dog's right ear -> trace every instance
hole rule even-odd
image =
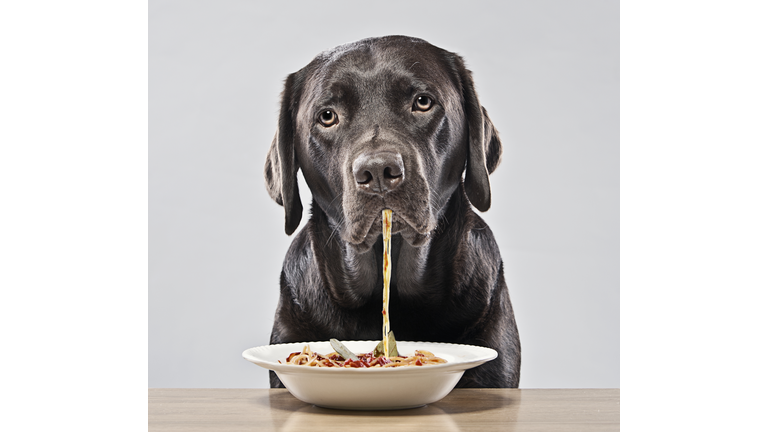
[[[271,197],[285,209],[285,232],[289,235],[295,231],[301,219],[303,208],[300,197],[297,179],[298,165],[295,153],[294,139],[295,133],[295,115],[294,108],[298,99],[301,86],[297,77],[298,72],[287,77],[281,99],[281,106],[278,123],[278,128],[270,147],[265,164],[264,172],[266,187]]]
[[[464,106],[464,111],[467,122],[469,135],[468,140],[468,152],[464,183],[465,192],[470,202],[480,211],[487,212],[491,203],[491,192],[489,176],[498,166],[502,150],[498,132],[491,121],[486,110],[479,102],[470,71],[465,66],[462,58],[454,54],[454,64],[460,80]]]

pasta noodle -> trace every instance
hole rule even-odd
[[[390,328],[389,315],[389,299],[391,272],[391,238],[392,210],[386,209],[382,211],[382,226],[383,248],[383,308],[382,312],[383,318],[383,330],[384,352],[387,357],[390,354],[389,339]]]
[[[374,357],[373,353],[357,354],[359,360],[345,359],[336,352],[324,355],[311,351],[309,345],[305,345],[301,352],[295,352],[290,354],[286,359],[286,364],[321,367],[340,368],[386,368],[410,366],[421,366],[447,363],[444,359],[437,357],[432,353],[425,350],[416,350],[413,356]]]
[[[446,363],[444,359],[437,357],[431,352],[424,350],[416,350],[413,356],[400,356],[397,351],[394,335],[390,330],[389,313],[389,306],[391,270],[391,244],[392,210],[386,209],[382,212],[383,258],[383,340],[372,352],[355,356],[337,340],[331,339],[332,348],[346,353],[347,359],[343,356],[336,352],[326,355],[322,355],[311,351],[307,344],[301,352],[291,353],[286,359],[287,364],[337,368],[386,368],[408,366],[419,366]]]

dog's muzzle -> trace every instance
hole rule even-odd
[[[345,186],[343,197],[344,226],[340,231],[343,239],[359,252],[368,251],[381,235],[381,210],[386,209],[393,210],[392,234],[399,234],[412,246],[422,246],[429,238],[429,234],[435,225],[429,201],[429,187],[422,173],[418,171],[419,164],[409,163],[408,155],[404,155],[396,148],[366,149],[352,158],[349,174],[344,178]]]

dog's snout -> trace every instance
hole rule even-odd
[[[360,156],[354,161],[352,169],[353,173],[358,189],[368,193],[382,195],[397,188],[404,178],[404,169],[402,157],[399,153],[391,152],[378,152],[376,153],[366,153]]]

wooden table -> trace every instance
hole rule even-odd
[[[307,431],[314,432],[348,430],[363,432],[382,430],[403,432],[419,430],[424,431],[498,430],[511,431],[619,431],[619,389],[455,389],[441,401],[419,408],[396,411],[345,411],[320,408],[301,402],[283,389],[149,389],[149,431]]]

